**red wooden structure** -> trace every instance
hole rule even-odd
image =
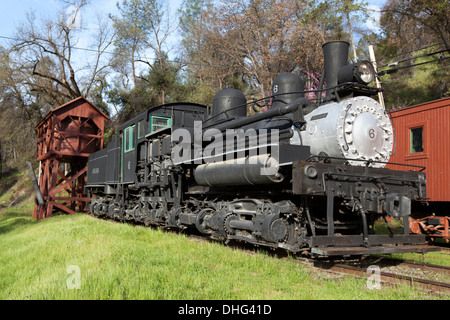
[[[103,139],[105,123],[109,118],[84,97],[80,97],[51,111],[36,127],[38,137],[37,146],[37,159],[40,163],[39,170],[39,188],[44,200],[44,205],[39,205],[36,201],[33,217],[40,219],[51,217],[54,211],[61,211],[72,214],[83,211],[88,199],[84,194],[84,186],[86,182],[87,161],[90,154],[103,148]]]
[[[391,116],[396,134],[396,141],[395,154],[391,157],[390,162],[395,163],[401,163],[426,167],[425,171],[427,180],[427,206],[420,207],[431,215],[410,221],[410,230],[416,233],[425,233],[435,238],[439,237],[449,240],[450,202],[450,97],[441,99],[409,107],[392,112]],[[411,170],[411,167],[388,165],[390,169],[405,170]]]

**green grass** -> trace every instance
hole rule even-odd
[[[181,234],[170,233],[160,230],[101,220],[81,214],[74,216],[63,215],[40,221],[36,221],[19,210],[3,208],[0,217],[0,299],[213,299],[439,299],[443,297],[427,295],[422,290],[411,290],[408,286],[384,287],[380,290],[366,290],[366,280],[346,277],[332,277],[299,263],[292,257],[282,259],[271,255],[266,251],[245,251],[220,244],[193,239]],[[68,267],[74,265],[79,267],[81,289],[69,289],[67,283],[74,274]]]

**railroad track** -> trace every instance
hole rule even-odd
[[[368,265],[379,267],[378,271],[378,275],[381,283],[392,285],[397,285],[402,283],[406,283],[412,286],[429,291],[450,294],[450,267],[410,261],[405,261],[387,258],[370,259],[370,263],[364,259],[352,261],[351,264],[347,263],[343,263],[326,261],[310,260],[313,265],[323,270],[345,274],[367,279],[372,273],[368,271]],[[444,282],[416,276],[411,276],[395,272],[389,272],[383,270],[389,270],[390,266],[398,269],[418,269],[424,272],[433,273],[439,276],[440,279],[444,279]]]
[[[379,274],[381,283],[385,285],[398,285],[402,283],[406,283],[414,287],[436,293],[450,294],[450,267],[410,261],[401,260],[383,257],[364,256],[358,259],[344,261],[338,260],[326,260],[303,257],[297,258],[298,263],[303,263],[317,268],[323,271],[354,276],[366,279],[371,275],[367,271],[369,266],[379,266],[380,269]],[[400,269],[413,270],[422,270],[421,276],[416,275],[412,276],[398,273]],[[246,244],[235,243],[234,247],[246,251],[254,251],[255,247],[250,247]],[[281,251],[276,250],[268,252],[280,258],[285,258],[287,253],[283,250]],[[426,273],[439,275],[438,280],[426,279],[422,277]],[[191,238],[201,241],[212,241],[211,239],[190,235]],[[393,269],[393,268],[398,270],[395,272],[384,271]]]
[[[371,258],[366,256],[361,259],[362,262],[366,260],[366,263],[377,264],[384,266],[394,266],[398,265],[413,269],[419,269],[425,271],[435,272],[444,274],[450,277],[450,267],[446,266],[436,265],[432,264],[413,261],[393,259],[391,258],[385,257]]]

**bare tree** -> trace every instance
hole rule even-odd
[[[11,51],[17,69],[21,72],[20,82],[31,90],[45,95],[58,105],[80,96],[88,96],[93,85],[97,79],[103,77],[109,65],[109,60],[103,58],[108,47],[112,45],[114,35],[109,30],[107,24],[100,23],[95,45],[93,49],[77,47],[79,31],[71,28],[66,24],[66,16],[62,13],[54,19],[45,20],[38,23],[31,13],[27,19],[18,29],[15,42]],[[77,58],[84,50],[84,58],[88,53],[95,56],[91,62],[87,62],[83,67]]]
[[[93,37],[94,45],[84,44],[88,48],[81,48],[77,46],[80,37],[86,37],[82,30],[71,28],[66,24],[66,17],[63,13],[52,19],[37,21],[33,15],[29,14],[27,18],[18,29],[15,38],[7,49],[0,48],[0,137],[2,141],[3,155],[7,160],[18,160],[29,159],[34,157],[36,139],[32,138],[35,134],[35,126],[50,110],[80,96],[89,97],[94,88],[98,94],[99,83],[103,83],[108,72],[110,55],[106,55],[106,51],[112,45],[114,36],[113,29],[105,23],[99,23],[97,32]]]
[[[317,54],[310,54],[310,48],[316,48],[316,41],[321,41],[321,37],[316,36],[318,29],[304,22],[303,12],[307,12],[308,4],[304,1],[246,0],[223,0],[218,4],[210,5],[202,11],[202,25],[192,23],[191,27],[201,28],[202,40],[196,42],[202,46],[197,53],[199,62],[197,68],[199,77],[208,78],[219,89],[230,85],[230,80],[237,75],[242,74],[243,79],[262,96],[266,96],[270,91],[273,79],[280,73],[293,71],[319,69],[321,60],[316,58]]]
[[[410,23],[413,31],[420,29],[425,33],[427,33],[427,37],[432,39],[432,41],[443,43],[447,51],[450,47],[450,3],[446,0],[390,0],[383,8],[383,15],[385,19],[392,19],[392,22],[403,23],[406,21]]]

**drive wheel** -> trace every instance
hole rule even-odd
[[[211,234],[211,231],[206,229],[205,221],[204,220],[206,216],[215,211],[211,208],[207,208],[200,211],[197,215],[195,221],[195,225],[196,227],[201,233],[206,234]]]

